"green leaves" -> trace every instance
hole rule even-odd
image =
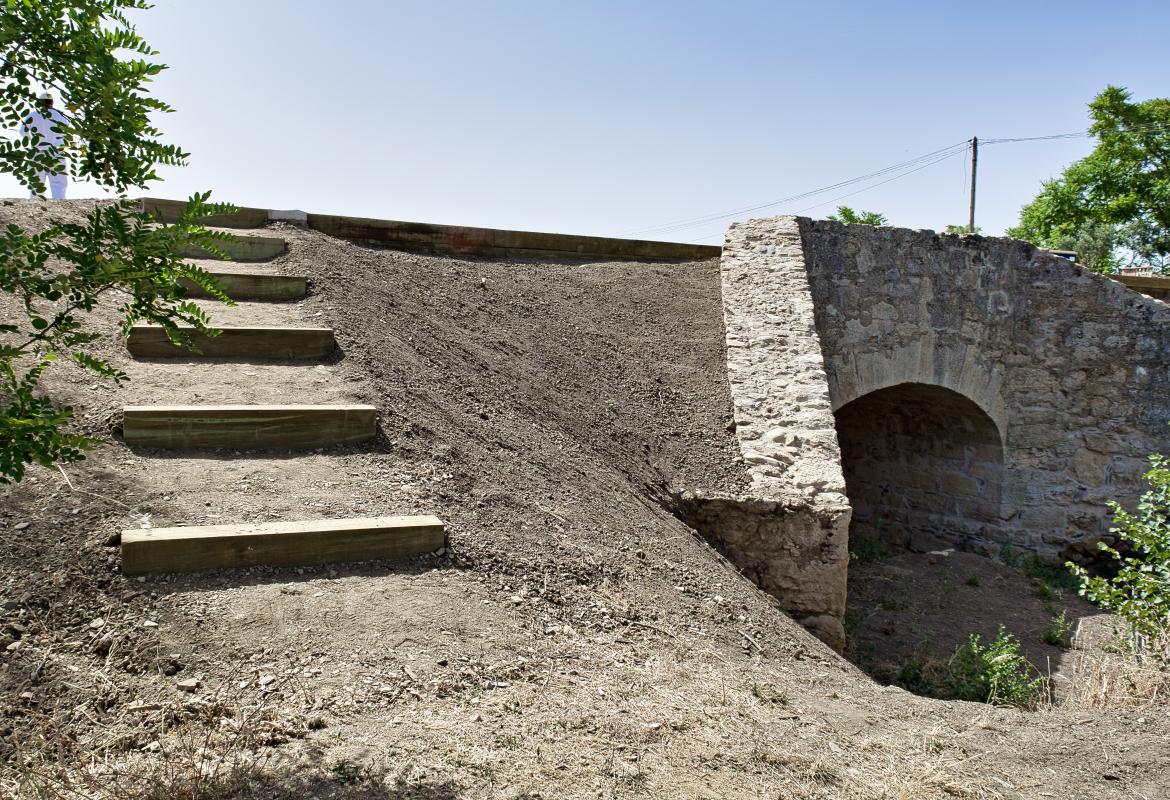
[[[223,232],[207,230],[198,220],[209,215],[234,212],[234,206],[209,203],[209,193],[192,196],[177,224],[165,226],[127,201],[101,206],[88,215],[84,224],[63,223],[32,235],[11,224],[0,237],[0,289],[20,296],[26,313],[24,322],[0,326],[8,337],[0,347],[0,365],[6,377],[0,388],[0,452],[0,483],[20,479],[26,464],[79,459],[96,441],[62,432],[73,413],[32,394],[42,373],[59,353],[67,353],[73,362],[116,383],[127,379],[127,375],[83,349],[99,337],[85,328],[85,313],[92,310],[103,295],[116,292],[128,298],[121,306],[123,336],[138,321],[162,326],[174,343],[191,347],[187,326],[207,335],[217,335],[206,312],[188,299],[185,281],[199,286],[227,304],[233,303],[205,270],[185,262],[179,254],[189,244],[207,249],[232,238]],[[32,354],[35,365],[19,375],[17,360]]]
[[[904,664],[897,677],[897,684],[918,694],[944,699],[956,699],[1029,709],[1035,709],[1048,696],[1050,687],[1047,678],[1040,676],[1023,655],[1019,640],[1000,624],[996,638],[984,644],[979,634],[969,634],[967,642],[958,648],[950,660],[945,662],[917,657]]]
[[[1099,549],[1116,562],[1116,576],[1090,576],[1084,568],[1068,564],[1081,581],[1080,594],[1103,608],[1116,612],[1128,621],[1137,635],[1151,641],[1163,639],[1170,630],[1170,460],[1160,455],[1150,457],[1151,468],[1144,476],[1149,485],[1148,491],[1143,494],[1135,513],[1128,512],[1115,502],[1109,504],[1114,516],[1114,527],[1110,530],[1127,545],[1125,554],[1118,548],[1099,542]],[[1163,653],[1161,657],[1170,662],[1170,653]]]
[[[36,191],[44,191],[35,173],[65,159],[69,173],[76,178],[88,178],[119,193],[155,180],[155,164],[184,164],[187,154],[177,147],[160,143],[158,129],[151,124],[150,113],[171,111],[170,107],[147,94],[146,85],[166,67],[146,59],[156,53],[144,42],[122,12],[127,9],[148,9],[149,4],[140,0],[39,0],[27,3],[5,2],[5,13],[0,18],[0,116],[8,127],[15,127],[33,112],[41,85],[59,94],[57,107],[68,119],[69,140],[62,150],[45,149],[30,138],[0,143],[0,156],[7,170]],[[119,59],[119,52],[133,53],[145,58]]]
[[[34,393],[42,373],[61,354],[98,375],[116,382],[128,377],[86,349],[98,336],[86,327],[86,316],[106,294],[122,295],[123,334],[137,321],[161,325],[173,342],[190,345],[187,327],[214,336],[207,314],[187,299],[187,286],[197,285],[214,298],[231,303],[208,272],[183,261],[179,254],[189,244],[222,255],[218,245],[232,237],[203,227],[199,219],[236,210],[231,206],[210,202],[210,192],[193,196],[177,224],[166,225],[125,201],[99,206],[81,223],[57,224],[33,235],[12,224],[0,232],[0,290],[17,296],[25,316],[0,326],[0,483],[21,479],[27,464],[78,460],[96,441],[64,432],[73,412]],[[56,108],[65,116],[63,146],[48,146],[38,134],[0,140],[0,168],[40,194],[46,190],[37,173],[67,171],[74,179],[90,180],[120,195],[156,180],[157,165],[183,165],[188,155],[175,145],[163,144],[151,114],[171,112],[170,106],[147,93],[148,84],[166,68],[129,22],[124,12],[150,8],[148,0],[0,0],[0,124],[12,130],[23,124],[38,107],[37,94],[46,87],[56,95]]]
[[[1109,86],[1089,104],[1092,121],[1090,131],[1099,141],[1092,154],[1070,165],[1060,177],[1044,183],[1039,195],[1021,210],[1020,224],[1007,232],[1012,236],[1049,248],[1090,247],[1082,258],[1091,268],[1101,272],[1115,271],[1120,264],[1151,266],[1162,271],[1170,265],[1170,99],[1158,98],[1135,103],[1124,88]]]
[[[55,462],[70,462],[84,459],[84,452],[97,444],[97,440],[62,432],[62,428],[73,415],[70,407],[55,408],[49,400],[34,395],[34,389],[42,373],[54,359],[51,354],[41,357],[23,376],[19,377],[10,361],[0,361],[0,484],[18,481],[23,477],[27,465],[31,463],[49,465]]]
[[[829,215],[828,219],[851,224],[862,224],[874,226],[882,226],[888,224],[887,218],[883,215],[877,212],[869,211],[864,211],[858,212],[847,206],[838,206],[836,214]]]
[[[179,223],[167,226],[124,201],[98,207],[81,223],[58,224],[33,235],[12,224],[0,232],[0,290],[17,296],[25,312],[23,318],[0,325],[0,483],[21,479],[27,464],[77,460],[96,441],[63,432],[73,413],[34,393],[40,377],[58,353],[102,377],[119,382],[127,376],[85,349],[98,335],[85,327],[86,315],[107,294],[125,295],[123,331],[139,320],[163,326],[174,342],[188,342],[183,326],[212,334],[206,313],[186,299],[186,285],[196,284],[218,299],[230,302],[206,271],[185,263],[178,254],[187,243],[213,250],[230,236],[203,228],[200,217],[235,210],[229,206],[210,203],[208,193],[192,197]],[[172,111],[167,104],[147,94],[148,84],[167,67],[152,60],[155,54],[129,22],[124,12],[150,8],[147,0],[0,0],[0,124],[9,129],[19,128],[39,106],[37,95],[43,88],[52,91],[65,122],[57,126],[65,142],[51,147],[36,133],[0,141],[0,168],[39,194],[46,190],[37,173],[65,171],[75,179],[89,180],[120,195],[156,180],[157,165],[183,165],[188,155],[177,146],[163,143],[151,115]]]

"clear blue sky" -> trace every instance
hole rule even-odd
[[[879,169],[970,138],[1037,136],[1085,129],[1087,102],[1109,83],[1128,87],[1138,99],[1170,95],[1170,2],[1032,2],[714,2],[399,0],[161,0],[156,8],[136,16],[140,29],[171,67],[155,84],[156,93],[178,109],[160,122],[168,138],[193,153],[188,168],[168,171],[149,194],[179,198],[209,187],[217,198],[254,206],[492,227],[612,235],[775,200]],[[980,151],[979,222],[987,233],[1000,234],[1046,179],[1091,149],[1088,139],[993,146]],[[898,226],[933,228],[966,221],[965,159],[960,156],[839,202],[884,213]],[[854,187],[774,209],[823,217]],[[720,242],[726,221],[660,234],[667,239]],[[19,187],[5,176],[0,194],[19,195]],[[70,196],[95,196],[93,188],[80,186]]]

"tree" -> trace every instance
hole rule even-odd
[[[1090,220],[1081,224],[1072,233],[1057,235],[1051,240],[1053,249],[1076,251],[1078,258],[1078,262],[1084,266],[1099,273],[1108,274],[1117,272],[1122,263],[1119,254],[1122,247],[1123,237],[1118,225]]]
[[[1067,167],[1060,177],[1045,182],[1038,196],[1021,210],[1020,224],[1008,231],[1009,235],[1049,248],[1062,248],[1079,241],[1089,243],[1095,251],[1084,260],[1097,271],[1113,271],[1122,264],[1150,266],[1163,271],[1170,263],[1170,99],[1158,98],[1132,103],[1130,93],[1121,87],[1109,86],[1090,103],[1091,133],[1098,141],[1093,153]]]
[[[836,214],[829,215],[828,219],[845,223],[854,224],[862,224],[874,226],[881,226],[885,225],[889,222],[885,216],[873,211],[864,211],[858,212],[847,206],[838,206]]]
[[[969,233],[967,224],[961,225],[947,224],[944,233],[951,235],[966,235]],[[981,229],[979,226],[975,226],[973,233],[977,234],[981,233]]]
[[[178,252],[189,243],[221,255],[215,243],[231,237],[208,230],[197,222],[202,216],[233,211],[230,206],[208,203],[209,192],[192,197],[177,225],[164,226],[124,198],[127,191],[157,180],[156,165],[183,165],[188,155],[175,146],[162,143],[150,115],[172,110],[146,92],[146,85],[165,68],[125,16],[125,11],[150,8],[145,0],[0,0],[0,119],[5,127],[15,128],[32,113],[42,89],[56,93],[67,124],[62,147],[48,146],[37,133],[0,141],[0,168],[40,194],[46,189],[38,173],[66,170],[73,179],[89,180],[118,194],[123,199],[96,207],[83,224],[55,224],[34,233],[10,223],[0,234],[0,291],[14,295],[23,312],[19,319],[0,322],[0,484],[21,480],[27,464],[77,461],[98,441],[66,430],[73,411],[37,393],[38,383],[47,368],[61,355],[115,382],[127,377],[85,350],[99,335],[86,327],[87,313],[106,296],[120,295],[124,334],[137,320],[163,325],[174,342],[190,344],[180,324],[213,334],[207,317],[186,295],[182,280],[191,281],[219,299],[227,300],[217,282],[203,270],[183,262]]]

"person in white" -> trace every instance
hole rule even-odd
[[[64,144],[64,136],[60,129],[66,127],[68,123],[64,115],[53,107],[53,99],[51,94],[44,92],[38,96],[39,106],[21,126],[21,136],[38,133],[41,137],[37,147],[41,150],[55,150],[60,154],[59,171],[51,173],[43,170],[39,174],[41,181],[48,184],[53,200],[65,199],[67,184],[67,166],[63,150]],[[35,191],[30,191],[30,197],[38,197]]]

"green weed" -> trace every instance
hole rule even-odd
[[[1035,670],[1022,655],[1019,641],[1000,626],[997,638],[984,645],[978,634],[971,634],[967,643],[960,647],[948,662],[920,656],[901,666],[895,681],[899,686],[917,694],[944,699],[956,699],[1033,709],[1048,695],[1048,680],[1035,674]]]
[[[1048,624],[1043,630],[1041,634],[1042,641],[1050,645],[1063,648],[1071,647],[1071,633],[1075,626],[1074,622],[1068,618],[1066,610],[1062,610],[1059,614],[1053,616]]]

